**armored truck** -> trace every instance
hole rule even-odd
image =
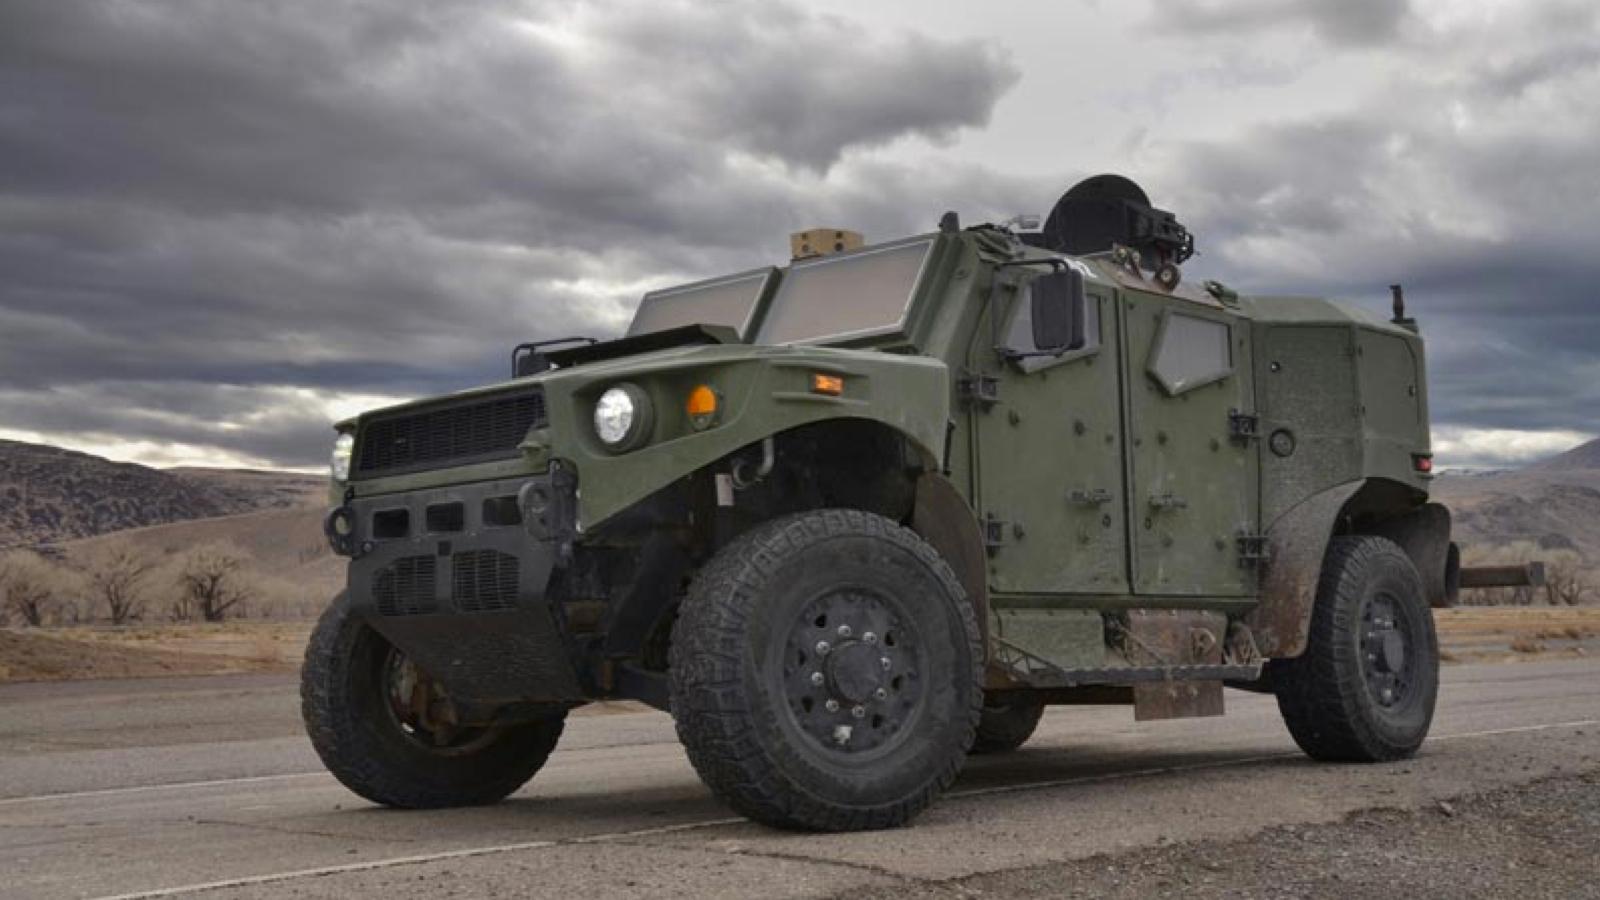
[[[969,753],[1009,752],[1029,739],[1046,705],[1127,704],[1138,721],[1222,714],[1226,687],[1274,694],[1293,740],[1318,761],[1392,761],[1417,752],[1434,714],[1439,658],[1430,608],[1454,603],[1460,570],[1446,509],[1428,500],[1432,466],[1423,343],[1396,287],[1392,319],[1318,297],[1262,296],[1182,277],[1195,239],[1127,178],[1092,177],[1063,196],[1046,220],[965,227],[949,212],[932,232],[872,245],[843,230],[798,235],[793,260],[646,294],[625,336],[520,345],[506,382],[367,413],[337,426],[327,538],[348,561],[348,580],[313,632],[303,672],[303,714],[313,744],[328,768],[355,793],[383,805],[418,808],[491,803],[522,787],[550,756],[574,707],[627,698],[670,712],[693,767],[717,796],[745,817],[787,829],[859,830],[906,824],[953,782]]]

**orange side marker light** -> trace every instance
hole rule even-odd
[[[839,396],[843,393],[844,383],[843,377],[817,373],[812,375],[812,392],[830,396]]]

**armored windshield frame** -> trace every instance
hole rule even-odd
[[[915,304],[922,291],[935,258],[940,235],[936,233],[920,235],[852,251],[792,262],[786,271],[770,301],[754,341],[765,344],[806,345],[837,344],[890,336],[909,339]],[[798,274],[824,267],[849,263],[919,245],[924,247],[914,278],[906,286],[904,299],[895,320],[842,332],[823,333],[778,341],[771,337],[770,328]]]
[[[746,271],[648,292],[643,297],[624,337],[629,337],[658,332],[689,325],[721,325],[737,329],[742,341],[751,341],[764,313],[774,294],[773,287],[779,269],[769,265]],[[642,314],[655,311],[655,307],[661,303],[688,294],[735,285],[747,281],[757,281],[756,286],[742,322],[683,321],[645,330],[637,329]]]

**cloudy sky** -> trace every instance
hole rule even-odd
[[[314,467],[325,459],[330,419],[370,406],[501,378],[516,340],[620,332],[643,290],[784,258],[788,231],[816,224],[853,226],[878,239],[930,229],[945,208],[971,222],[1044,211],[1077,178],[1109,169],[1133,176],[1199,236],[1188,277],[1219,277],[1246,290],[1326,293],[1384,307],[1389,283],[1400,280],[1429,340],[1436,450],[1444,463],[1492,466],[1550,454],[1600,432],[1600,10],[1594,1],[1182,0],[972,3],[907,0],[552,2],[253,0],[247,3],[8,0],[0,5],[0,437],[49,442],[147,463]]]

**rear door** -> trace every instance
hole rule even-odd
[[[1128,391],[1127,449],[1130,486],[1127,508],[1133,547],[1133,592],[1141,595],[1242,596],[1254,591],[1254,568],[1241,564],[1240,540],[1257,534],[1259,441],[1235,431],[1248,429],[1254,403],[1248,322],[1219,306],[1194,299],[1128,291],[1124,301],[1124,353]]]
[[[979,343],[972,356],[976,376],[991,380],[993,402],[968,400],[977,441],[979,509],[991,537],[990,588],[993,592],[1024,594],[1075,593],[1119,594],[1128,592],[1126,556],[1118,361],[1117,319],[1109,286],[1090,282],[1086,325],[1090,337],[1085,347],[1063,356],[1004,361],[994,351],[989,322],[979,323]],[[1025,286],[1015,291],[1001,291],[999,331],[1005,345],[1019,349],[1031,347],[1030,294]]]

